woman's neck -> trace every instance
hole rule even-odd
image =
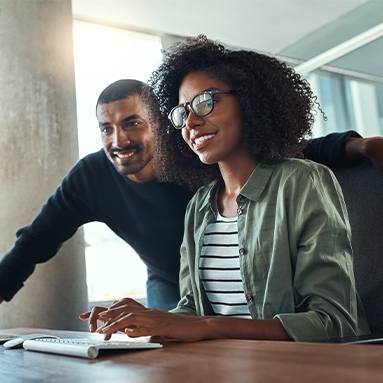
[[[224,188],[227,194],[237,196],[242,187],[243,187],[256,167],[258,162],[255,158],[247,157],[233,164],[227,163],[219,163],[219,167],[224,183]]]
[[[257,165],[257,161],[255,158],[247,157],[233,165],[226,163],[219,163],[220,170],[223,180],[219,190],[217,203],[220,214],[225,217],[233,217],[237,215],[237,208],[236,199],[240,191],[247,181]]]

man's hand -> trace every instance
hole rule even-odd
[[[360,138],[354,137],[350,137],[345,144],[345,153],[348,158],[353,159],[359,159],[364,157],[370,159],[377,171],[383,176],[383,137]]]
[[[0,305],[2,303],[4,299],[0,296]]]

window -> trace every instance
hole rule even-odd
[[[333,132],[340,132],[350,130],[357,130],[363,137],[379,136],[383,136],[383,84],[366,82],[356,79],[351,79],[345,76],[336,74],[324,74],[310,73],[307,78],[311,86],[314,93],[317,97],[322,109],[328,118],[326,123],[318,112],[314,128],[314,135],[317,137]]]
[[[98,151],[102,147],[98,124],[95,114],[95,107],[97,99],[102,90],[111,83],[120,79],[129,78],[147,81],[153,71],[160,63],[162,46],[159,37],[75,20],[73,30],[76,86],[79,151],[80,158],[92,152]],[[133,249],[117,236],[104,224],[95,222],[85,225],[84,230],[85,234],[88,295],[90,302],[111,301],[127,296],[139,299],[146,297],[146,268]]]

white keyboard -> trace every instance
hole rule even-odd
[[[121,341],[116,342],[114,341],[109,341],[89,339],[62,338],[58,339],[40,338],[41,339],[28,340],[24,341],[23,346],[25,350],[28,350],[68,355],[93,359],[97,357],[100,349],[109,349],[107,350],[116,349],[143,349],[162,348],[162,345],[158,343],[153,343]]]

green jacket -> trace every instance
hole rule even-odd
[[[278,318],[291,338],[297,341],[310,341],[365,334],[370,332],[361,303],[356,291],[353,270],[350,226],[347,212],[341,189],[335,177],[327,167],[307,160],[290,159],[269,165],[259,163],[236,199],[240,211],[238,218],[238,234],[241,274],[249,310],[253,319],[267,319]],[[177,308],[173,312],[190,315],[215,315],[200,281],[198,265],[206,226],[215,221],[214,200],[216,191],[221,181],[216,181],[198,190],[190,202],[186,211],[184,239],[181,248],[181,260],[180,279],[181,299]]]

